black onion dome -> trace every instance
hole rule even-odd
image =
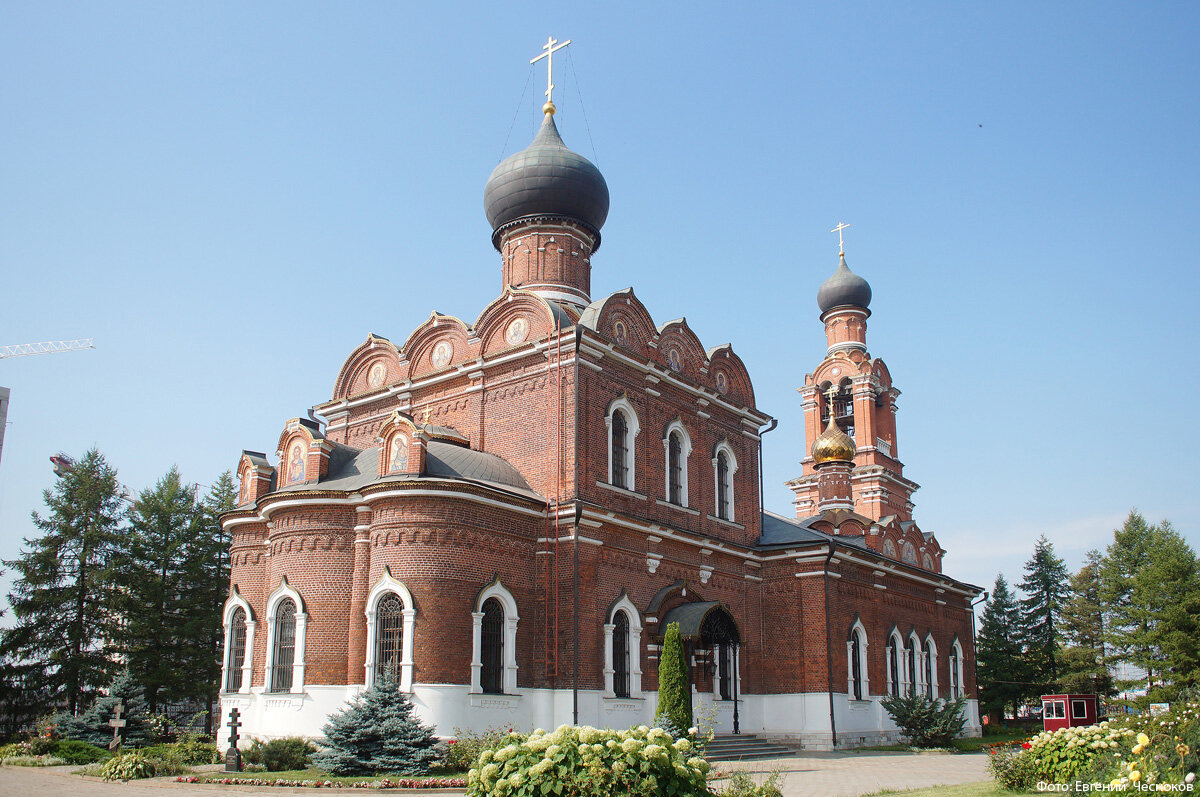
[[[822,314],[836,307],[845,306],[868,307],[872,297],[872,291],[867,281],[854,273],[847,266],[843,253],[837,269],[820,287],[817,296],[817,303]]]
[[[552,113],[547,113],[540,129],[530,145],[502,161],[493,171],[486,184],[484,198],[486,215],[494,231],[508,223],[524,217],[537,216],[559,216],[583,222],[598,233],[605,221],[609,210],[609,192],[603,176],[594,164],[566,147],[557,130]]]

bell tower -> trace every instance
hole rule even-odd
[[[849,480],[851,496],[849,502],[855,512],[876,521],[892,516],[901,521],[912,520],[912,495],[920,486],[904,477],[897,444],[896,421],[898,391],[893,385],[889,371],[881,359],[871,357],[866,345],[866,330],[872,291],[867,281],[850,270],[846,262],[842,232],[848,225],[840,224],[832,230],[839,233],[839,262],[833,274],[819,287],[817,301],[826,337],[826,354],[799,390],[803,404],[808,455],[802,462],[803,475],[786,483],[793,491],[797,517],[810,517],[830,505],[820,486],[819,470],[830,470],[813,456],[817,442],[829,439],[835,429],[853,443]]]

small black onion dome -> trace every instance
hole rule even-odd
[[[552,110],[546,113],[540,130],[527,148],[508,157],[494,169],[485,186],[484,200],[486,215],[494,231],[508,223],[527,216],[560,216],[583,222],[598,233],[605,221],[609,210],[609,192],[603,176],[594,164],[566,147],[557,131]]]
[[[848,268],[843,252],[838,266],[833,275],[822,284],[817,295],[817,303],[822,314],[836,307],[849,305],[866,309],[871,301],[872,291],[867,281],[854,273]]]

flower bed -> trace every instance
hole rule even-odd
[[[465,779],[459,778],[385,778],[373,780],[357,780],[351,781],[312,779],[299,780],[291,779],[197,776],[193,775],[176,777],[174,782],[267,787],[332,788],[397,789],[463,788],[467,785]]]

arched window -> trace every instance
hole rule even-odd
[[[836,425],[853,440],[855,427],[854,418],[853,388],[850,378],[843,378],[830,402],[828,391],[831,386],[828,382],[822,386],[821,390],[826,399],[823,403],[821,421],[822,428],[828,424],[831,408]]]
[[[297,608],[295,602],[290,598],[284,598],[275,607],[274,640],[270,686],[270,692],[288,692],[292,690],[296,648],[296,622]]]
[[[233,611],[230,623],[229,640],[227,650],[227,663],[226,692],[240,692],[243,680],[243,669],[245,662],[245,653],[247,633],[246,613],[243,608],[239,607]]]
[[[962,649],[956,638],[952,644],[949,659],[950,687],[950,696],[952,700],[963,695]]]
[[[395,593],[388,593],[377,604],[376,619],[375,679],[386,677],[398,683],[401,677],[401,667],[403,656],[403,603]]]
[[[731,449],[725,441],[717,446],[713,460],[715,495],[715,516],[720,519],[730,521],[735,520],[735,506],[733,476],[737,469],[736,460]]]
[[[518,622],[518,610],[514,597],[497,578],[477,595],[473,614],[471,676],[470,693],[517,694],[517,681],[516,638]]]
[[[627,614],[623,611],[618,611],[615,615],[612,641],[613,645],[613,691],[615,696],[619,698],[626,698],[630,697],[629,684],[630,680],[629,655],[629,622]]]
[[[898,635],[893,634],[889,639],[887,650],[888,664],[888,694],[892,696],[899,696],[901,692],[900,648],[902,643]]]
[[[930,642],[927,638],[923,648],[924,686],[925,692],[925,696],[930,699],[935,698],[934,689],[934,656]]]
[[[682,450],[682,438],[678,431],[672,431],[668,437],[668,450],[667,475],[668,481],[667,500],[673,504],[680,505],[684,503],[682,495],[683,485],[683,474],[684,470]]]
[[[615,410],[611,417],[611,441],[612,447],[610,459],[611,465],[611,474],[610,483],[615,486],[630,490],[628,477],[629,473],[628,463],[629,445],[628,425],[623,411]]]
[[[917,691],[917,677],[919,672],[918,667],[917,651],[918,643],[915,637],[910,636],[906,648],[906,686],[905,693],[908,695],[915,695]]]
[[[482,634],[482,657],[481,686],[484,693],[503,694],[504,611],[500,602],[494,598],[490,598],[483,603]]]
[[[608,622],[603,626],[604,636],[604,698],[641,698],[640,648],[642,627],[638,610],[626,595],[622,595],[610,608],[607,616]]]
[[[847,648],[848,658],[849,693],[852,700],[864,700],[869,693],[867,669],[866,640],[865,632],[860,621],[856,621],[852,628]]]

